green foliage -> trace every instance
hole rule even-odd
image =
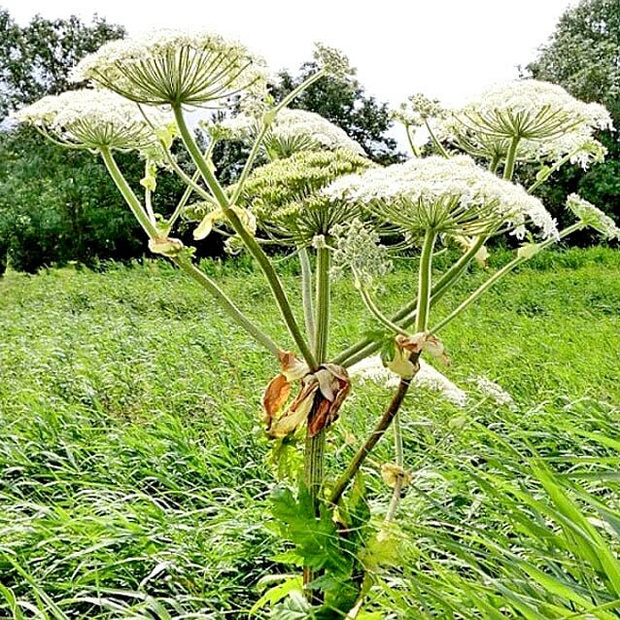
[[[0,440],[0,617],[52,613],[45,595],[69,617],[146,619],[198,615],[204,618],[246,617],[259,596],[254,586],[262,577],[284,571],[273,559],[274,549],[286,552],[287,543],[264,527],[272,478],[265,463],[270,446],[261,435],[258,395],[276,368],[266,368],[260,350],[230,325],[199,288],[163,263],[148,261],[137,267],[111,266],[105,274],[64,268],[29,277],[10,271],[0,283],[0,420],[3,430]],[[470,409],[457,410],[432,391],[416,390],[402,412],[405,460],[414,473],[390,545],[376,544],[369,528],[364,546],[353,540],[357,559],[375,570],[366,611],[376,617],[495,619],[520,616],[524,601],[543,610],[536,619],[551,617],[548,605],[571,607],[578,596],[604,606],[611,597],[604,579],[569,538],[579,523],[532,466],[542,463],[612,552],[617,550],[618,472],[620,467],[617,437],[620,357],[615,354],[620,313],[619,253],[608,248],[541,253],[447,329],[444,339],[456,364],[444,372],[465,388],[471,375],[484,374],[499,381],[516,399],[515,411],[472,397]],[[331,436],[338,449],[327,475],[336,476],[358,443],[373,427],[386,395],[384,388],[358,382]],[[203,263],[260,325],[269,325],[274,312],[265,285],[246,257],[233,261]],[[335,282],[334,310],[348,318],[333,334],[336,345],[372,327],[349,283]],[[391,457],[390,440],[381,442],[363,472],[374,514],[384,511],[388,493],[376,470]],[[410,261],[403,260],[385,279],[385,297],[399,303],[415,288]],[[355,533],[354,518],[366,521],[368,506],[355,500],[359,485],[350,495],[338,523],[311,524],[340,537],[342,526]],[[347,540],[329,544],[345,566],[351,563]],[[279,266],[286,286],[293,285],[296,263],[290,259]],[[614,606],[589,614],[605,620],[619,615]],[[509,253],[497,252],[489,259],[493,269],[505,264]],[[449,295],[458,301],[472,285],[464,280]],[[485,274],[476,267],[470,276],[477,284]],[[242,374],[236,370],[239,357],[247,363]]]
[[[356,553],[359,541],[364,539],[362,535],[364,522],[360,519],[361,513],[356,513],[350,524],[342,529],[337,528],[332,509],[321,503],[318,515],[315,511],[314,501],[304,484],[300,483],[297,496],[288,488],[277,487],[273,490],[270,498],[272,515],[280,535],[293,546],[292,550],[278,556],[277,560],[316,571],[320,576],[310,584],[309,588],[323,592],[324,602],[320,608],[314,610],[315,618],[339,618],[351,608],[359,593],[355,577],[357,566]]]
[[[568,9],[560,19],[548,44],[544,46],[538,58],[527,67],[534,78],[559,83],[580,100],[600,102],[607,106],[617,124],[620,119],[620,66],[618,62],[620,55],[620,6],[616,0],[581,0],[577,5]]]
[[[616,127],[620,126],[620,4],[615,0],[581,0],[577,5],[568,9],[560,19],[547,45],[543,46],[537,59],[526,66],[526,71],[534,78],[560,84],[576,97],[587,102],[598,102],[604,104],[609,110]],[[620,147],[617,131],[604,133],[600,138],[608,149],[607,161],[585,172],[574,166],[553,177],[539,193],[545,200],[556,217],[561,220],[564,201],[568,194],[576,192],[595,204],[616,220],[620,217],[620,185],[618,181],[618,169],[620,158]],[[577,239],[590,241],[589,234],[582,234]]]
[[[100,260],[112,258],[124,260],[141,255],[144,251],[144,244],[140,242],[136,223],[120,198],[103,165],[87,153],[67,151],[48,142],[31,130],[21,130],[0,136],[0,157],[8,163],[0,177],[0,235],[7,249],[12,266],[16,269],[33,273],[43,266],[77,261],[94,267]]]

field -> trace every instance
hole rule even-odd
[[[9,272],[0,282],[0,618],[245,618],[261,593],[259,580],[288,571],[275,557],[283,547],[269,526],[268,495],[276,482],[268,460],[269,444],[260,427],[260,394],[278,367],[224,319],[206,295],[162,261],[129,267],[114,265],[99,273],[69,268],[28,276]],[[419,390],[407,402],[402,415],[407,463],[414,477],[399,511],[398,545],[381,548],[366,618],[620,618],[620,437],[618,432],[620,413],[620,252],[609,249],[569,250],[539,255],[454,322],[442,335],[454,363],[444,373],[470,393],[466,408],[456,408],[436,392]],[[329,467],[335,477],[389,396],[383,387],[359,382],[330,438]],[[209,264],[205,266],[254,319],[286,342],[264,283],[246,260]],[[333,351],[374,326],[349,283],[337,282]],[[378,470],[391,457],[388,440],[373,455],[364,471],[372,512],[380,520],[390,497]],[[406,260],[386,280],[382,301],[391,309],[415,289]],[[514,403],[500,406],[476,389],[477,376],[494,380],[512,395]],[[443,303],[451,303],[484,274],[477,267]],[[286,285],[293,286],[294,260],[279,264]],[[490,266],[494,269],[507,258],[499,251]]]

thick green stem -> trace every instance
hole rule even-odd
[[[435,304],[464,272],[486,240],[481,236],[437,282],[433,287],[431,293],[431,305]],[[339,354],[332,360],[336,363],[348,367],[377,351],[382,344],[371,337],[366,337],[355,343]],[[389,319],[393,322],[397,322],[405,329],[415,321],[416,315],[417,298],[402,307]]]
[[[368,455],[383,436],[398,412],[406,395],[412,379],[401,379],[398,388],[391,401],[372,433],[358,451],[350,463],[347,469],[339,479],[332,490],[330,501],[334,506],[338,504],[344,492],[353,479]]]
[[[141,203],[127,182],[119,168],[110,150],[106,148],[101,148],[100,153],[107,169],[110,175],[129,207],[135,217],[143,229],[151,239],[155,239],[159,237],[160,233],[147,214]]]
[[[329,273],[331,258],[331,250],[326,247],[318,247],[317,252],[316,283],[316,319],[315,324],[316,328],[314,354],[318,364],[325,363],[327,356],[329,331],[330,309],[330,277]]]
[[[252,233],[246,229],[235,212],[230,206],[226,193],[215,176],[210,164],[204,157],[185,121],[180,106],[172,106],[182,140],[204,180],[209,187],[218,203],[227,217],[232,227],[242,240],[250,253],[262,269],[271,288],[273,294],[282,316],[300,352],[311,370],[316,370],[318,366],[313,354],[300,329],[295,318],[289,301],[278,276],[271,262],[255,239]]]
[[[307,432],[305,441],[304,460],[304,482],[313,501],[315,511],[318,517],[319,511],[319,498],[324,479],[324,459],[326,435],[325,430],[321,430],[317,435],[313,437]],[[308,586],[317,576],[314,570],[306,566],[303,568],[303,581],[304,587]],[[309,602],[317,605],[321,603],[320,597],[317,591],[308,591],[307,594]]]
[[[314,306],[312,297],[313,291],[313,278],[312,269],[306,247],[299,248],[299,256],[301,269],[302,287],[302,297],[307,337],[308,341],[314,343],[316,339],[314,311]]]
[[[329,275],[331,251],[328,247],[318,247],[317,252],[316,281],[316,309],[314,354],[318,364],[324,363],[327,358],[330,310],[330,288]],[[308,427],[307,431],[304,456],[304,480],[318,515],[320,494],[324,479],[324,457],[326,432],[324,428],[312,437]],[[307,585],[316,577],[309,568],[304,567],[304,584]],[[316,595],[309,595],[311,602],[320,603]],[[310,420],[314,412],[314,406],[309,417]]]
[[[507,180],[512,180],[514,173],[515,166],[516,160],[516,155],[518,146],[521,139],[520,136],[514,136],[511,141],[511,142],[506,158],[504,169],[503,178]]]
[[[432,261],[434,246],[437,235],[435,231],[428,230],[425,234],[420,260],[416,314],[416,332],[422,332],[426,330],[430,311],[431,301],[432,271]]]

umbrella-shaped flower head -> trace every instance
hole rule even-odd
[[[111,41],[81,61],[74,70],[73,77],[75,81],[92,80],[135,102],[150,105],[185,105],[212,108],[228,107],[232,99],[263,98],[266,91],[266,75],[262,60],[250,53],[246,47],[238,43],[227,41],[219,35],[209,32],[188,33],[171,30],[163,30],[146,34],[140,37]]]

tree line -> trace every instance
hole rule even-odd
[[[9,262],[16,271],[36,272],[40,267],[76,261],[93,267],[106,260],[132,260],[147,253],[133,220],[100,162],[86,153],[65,151],[47,142],[31,129],[11,127],[6,117],[12,111],[41,97],[77,87],[68,80],[71,69],[77,61],[109,40],[125,37],[125,28],[96,16],[87,24],[76,18],[48,20],[38,16],[22,28],[0,7],[0,218],[0,274]],[[604,103],[612,113],[616,126],[620,126],[620,4],[615,0],[584,0],[564,13],[547,44],[541,48],[538,57],[523,69],[523,76],[558,83],[579,99]],[[403,157],[389,132],[391,124],[388,104],[367,95],[359,81],[341,81],[331,77],[317,81],[294,102],[295,107],[319,113],[341,127],[364,147],[369,157],[380,164],[392,163]],[[608,211],[612,217],[620,217],[620,146],[615,131],[599,136],[610,151],[606,162],[585,172],[574,165],[547,183],[543,197],[550,208],[560,219],[565,196],[574,191]],[[245,146],[230,142],[214,152],[215,163],[225,180],[233,182]],[[278,101],[306,78],[315,67],[307,61],[296,74],[281,70],[272,86],[272,94]],[[184,189],[175,175],[162,175],[158,182],[156,210],[176,202]],[[205,256],[223,252],[214,235],[208,244],[198,249]],[[141,170],[130,171],[128,177],[140,179]],[[138,165],[129,158],[120,163],[126,167]]]

